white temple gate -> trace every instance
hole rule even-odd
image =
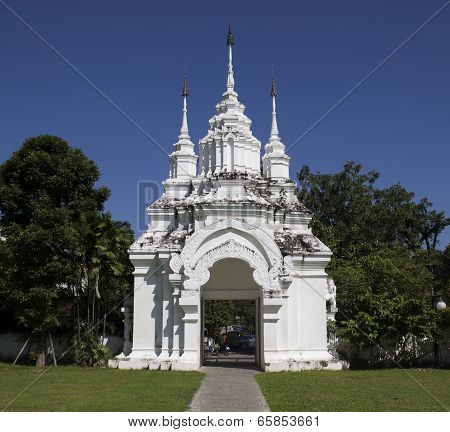
[[[130,258],[134,266],[134,287],[132,347],[109,363],[111,367],[186,370],[197,370],[202,364],[202,298],[224,300],[251,299],[257,301],[258,328],[260,328],[258,362],[261,369],[268,371],[309,369],[317,368],[340,369],[343,365],[331,355],[327,332],[327,320],[335,320],[335,285],[324,271],[333,253],[308,228],[312,215],[295,197],[295,185],[289,178],[289,159],[279,136],[276,113],[276,89],[272,82],[272,131],[264,155],[260,157],[261,143],[252,134],[251,121],[244,113],[244,107],[235,91],[232,58],[233,37],[230,30],[227,40],[229,55],[227,89],[216,109],[217,113],[209,121],[209,132],[199,143],[199,158],[189,135],[187,117],[187,86],[185,81],[182,94],[184,103],[181,132],[170,156],[170,176],[163,184],[165,191],[162,197],[149,206],[148,211],[151,221],[147,231],[130,248]],[[227,276],[240,271],[240,283],[227,284]],[[218,272],[215,278],[210,278],[213,271]]]

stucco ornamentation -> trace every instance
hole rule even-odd
[[[174,273],[179,273],[183,265],[183,262],[181,258],[180,254],[176,253],[172,253],[172,256],[169,264],[171,269]]]
[[[331,277],[327,277],[327,287],[326,300],[329,305],[330,312],[335,312],[337,311],[336,302],[336,286],[333,279]]]
[[[210,276],[209,270],[217,261],[227,258],[234,258],[238,257],[246,261],[253,269],[253,277],[256,283],[261,286],[264,292],[270,292],[274,297],[278,292],[281,297],[281,290],[279,280],[280,268],[278,260],[275,260],[275,265],[269,269],[266,259],[256,250],[250,248],[232,239],[230,239],[205,253],[196,263],[194,267],[189,266],[189,261],[185,263],[185,269],[184,273],[187,278],[184,283],[184,288],[188,290],[197,290],[209,280]]]
[[[313,234],[309,225],[312,215],[296,196],[294,183],[289,177],[289,159],[279,134],[276,113],[276,90],[272,88],[272,130],[261,160],[261,142],[253,136],[251,120],[244,113],[245,108],[234,89],[234,78],[232,64],[232,45],[228,44],[228,74],[226,90],[209,122],[207,135],[199,143],[198,165],[194,145],[189,136],[187,112],[187,81],[183,86],[183,113],[180,133],[170,156],[169,177],[163,182],[164,194],[147,208],[150,226],[129,249],[130,259],[135,268],[132,352],[112,360],[112,367],[153,369],[198,370],[202,362],[203,337],[202,320],[205,304],[200,300],[253,300],[259,325],[256,361],[263,370],[273,371],[324,368],[337,369],[343,366],[328,352],[325,320],[333,320],[336,309],[336,286],[324,271],[332,252]]]
[[[190,261],[194,256],[199,247],[212,235],[220,231],[227,230],[237,232],[241,231],[251,235],[257,245],[266,252],[269,258],[271,267],[281,267],[282,263],[282,256],[280,251],[273,239],[268,233],[259,228],[247,223],[241,219],[235,218],[231,218],[216,222],[196,232],[186,240],[185,246],[181,254],[182,259],[185,267],[190,267]]]

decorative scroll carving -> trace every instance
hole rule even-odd
[[[292,255],[286,255],[283,260],[283,273],[286,275],[290,274],[293,270],[293,259]]]
[[[209,236],[213,233],[228,228],[232,228],[243,231],[250,234],[261,244],[268,255],[272,265],[282,260],[281,252],[273,240],[268,233],[239,219],[234,218],[220,221],[210,225],[196,232],[190,237],[186,241],[184,249],[181,253],[181,257],[186,267],[187,262],[192,258],[199,247],[204,241]]]
[[[267,262],[259,252],[241,244],[232,239],[230,239],[205,253],[198,261],[193,269],[189,266],[185,266],[185,275],[187,278],[184,283],[184,289],[187,291],[199,291],[201,286],[205,284],[210,278],[210,273],[209,269],[218,261],[225,258],[238,257],[246,261],[253,269],[253,277],[256,283],[262,287],[265,295],[272,297],[281,297],[281,290],[279,280],[279,276],[281,267],[278,265],[274,266],[269,270]]]
[[[172,253],[172,257],[169,264],[171,269],[174,273],[179,273],[183,265],[183,261],[181,258],[180,254],[176,253]]]

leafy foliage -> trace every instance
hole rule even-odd
[[[110,191],[104,187],[94,187],[100,176],[97,166],[83,154],[81,150],[70,147],[68,143],[57,137],[44,135],[26,140],[20,149],[0,166],[0,219],[2,240],[0,247],[0,296],[9,311],[14,310],[15,325],[27,331],[40,341],[41,348],[45,345],[45,335],[57,332],[75,332],[80,340],[81,330],[98,326],[96,320],[103,311],[103,329],[105,329],[107,308],[121,299],[130,286],[131,274],[131,264],[126,251],[133,240],[133,233],[127,223],[113,221],[110,214],[102,212]],[[41,357],[41,364],[46,359]]]
[[[444,251],[438,250],[439,236],[450,223],[444,212],[438,212],[432,209],[432,205],[426,198],[415,203],[414,195],[399,184],[383,189],[375,187],[380,174],[374,171],[363,173],[362,166],[349,161],[344,166],[342,171],[335,174],[312,173],[308,166],[304,166],[298,175],[301,185],[297,196],[314,214],[311,224],[314,233],[332,249],[334,254],[328,271],[334,278],[338,288],[338,309],[337,321],[340,335],[349,341],[358,351],[376,346],[385,348],[389,341],[394,341],[394,349],[398,361],[408,361],[408,343],[414,338],[436,338],[444,323],[434,309],[431,294],[433,289],[448,297],[450,274],[449,247]]]
[[[414,195],[399,184],[381,190],[374,186],[380,174],[374,171],[362,174],[362,166],[348,161],[341,172],[334,174],[312,173],[308,166],[304,166],[298,175],[301,185],[298,195],[300,200],[314,213],[312,227],[315,233],[332,248],[341,259],[357,256],[387,246],[402,246],[412,251],[419,250],[423,245],[428,250],[436,250],[439,236],[445,228],[450,225],[450,218],[445,217],[445,213],[431,210],[432,205],[428,199],[423,199],[418,203],[413,202]]]
[[[91,367],[96,366],[106,366],[111,354],[108,348],[99,342],[91,332],[82,338],[74,337],[72,343],[71,357],[73,358],[73,364],[86,367],[87,366]]]
[[[206,300],[205,303],[205,326],[210,336],[217,341],[221,340],[220,339],[220,331],[222,327],[230,325],[233,323],[235,316],[235,309],[234,305],[232,301],[212,300]]]

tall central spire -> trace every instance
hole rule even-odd
[[[234,78],[233,74],[232,55],[232,47],[234,44],[234,40],[231,28],[231,25],[229,25],[227,39],[227,43],[229,54],[228,72],[227,83],[227,93],[230,94],[234,94]]]

